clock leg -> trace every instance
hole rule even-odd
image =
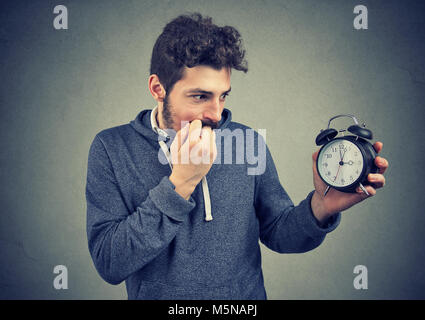
[[[330,189],[330,185],[329,187],[328,185],[324,193],[324,196],[326,196],[326,195]]]
[[[359,185],[363,192],[364,193],[368,196],[369,196],[369,194],[365,188],[360,182]]]

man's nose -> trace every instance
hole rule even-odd
[[[216,101],[212,102],[208,109],[208,110],[205,111],[203,115],[204,119],[208,119],[214,122],[218,122],[222,119],[221,118],[222,109],[219,101]]]

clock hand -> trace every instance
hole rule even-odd
[[[337,173],[334,180],[333,181],[335,182],[338,176],[341,166],[344,164],[343,159],[345,155],[346,151],[345,149],[343,156],[342,154],[342,156],[338,169]],[[341,151],[340,149],[340,153],[341,155]]]
[[[336,179],[338,176],[339,170],[340,172],[341,165],[339,165],[337,173],[334,180],[332,181],[335,182],[336,180]]]
[[[343,155],[341,159],[342,163],[346,152],[346,150],[345,150]]]

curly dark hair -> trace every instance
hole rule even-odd
[[[188,13],[190,14],[181,15],[174,19],[165,26],[163,31],[156,41],[152,54],[150,70],[150,74],[156,74],[168,94],[172,89],[175,83],[183,77],[183,72],[185,67],[194,67],[200,65],[204,65],[212,67],[217,70],[227,67],[247,73],[248,69],[247,63],[240,33],[234,27],[228,26],[220,27],[212,23],[212,17],[204,17],[199,13]]]

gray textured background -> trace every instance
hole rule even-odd
[[[423,190],[425,67],[425,43],[424,2],[402,1],[214,1],[1,1],[0,17],[1,192],[0,239],[0,299],[126,299],[125,285],[111,286],[98,277],[89,255],[85,230],[85,199],[84,194],[88,149],[95,134],[102,129],[130,122],[140,110],[155,105],[147,89],[150,54],[155,40],[166,23],[180,13],[195,10],[213,17],[218,24],[236,26],[244,38],[250,70],[247,74],[233,72],[232,93],[226,106],[233,111],[233,119],[257,129],[267,129],[267,141],[277,166],[282,184],[295,203],[301,201],[312,188],[311,155],[316,149],[314,138],[331,116],[342,113],[353,113],[372,129],[376,139],[384,143],[383,155],[389,160],[391,166],[386,175],[388,185],[374,197],[344,212],[340,226],[315,250],[305,254],[279,255],[262,246],[265,283],[269,299],[425,299],[425,271]],[[358,4],[367,5],[369,12],[369,30],[358,31],[353,28],[353,7]],[[69,290],[53,289],[53,267],[60,264],[67,265],[69,274]],[[369,273],[369,290],[353,289],[353,267],[360,264],[367,266]],[[53,29],[53,9],[58,3],[68,7],[69,30]]]

